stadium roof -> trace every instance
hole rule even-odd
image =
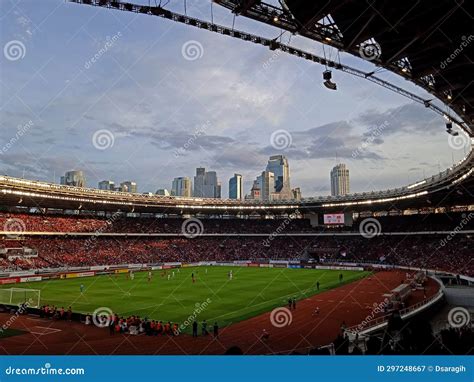
[[[366,1],[356,0],[281,0],[282,7],[276,7],[258,0],[216,0],[216,2],[238,14],[279,27],[361,57],[402,76],[421,86],[451,107],[466,123],[463,127],[472,138],[474,134],[474,39],[473,30],[474,2],[465,0],[437,0],[399,1],[377,0]]]
[[[2,206],[11,206],[96,211],[122,211],[140,213],[185,214],[197,214],[260,215],[271,214],[275,215],[292,213],[297,210],[302,213],[325,212],[335,212],[388,211],[394,209],[451,207],[472,204],[472,191],[474,187],[474,170],[472,163],[474,152],[472,152],[458,164],[437,175],[404,187],[376,192],[367,192],[335,197],[322,197],[306,198],[301,201],[289,200],[270,201],[193,198],[140,194],[83,188],[15,178],[0,175],[0,198]]]

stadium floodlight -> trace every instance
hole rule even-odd
[[[332,78],[332,72],[329,70],[327,70],[323,72],[323,77],[324,81],[323,83],[325,87],[331,90],[337,90],[337,86],[336,83],[331,80]]]
[[[447,133],[451,135],[452,136],[458,136],[459,134],[460,133],[456,131],[452,131],[453,125],[451,121],[448,121],[446,124],[446,129]]]
[[[273,51],[277,49],[279,46],[279,45],[276,40],[276,39],[272,40],[271,40],[269,45],[269,49]]]

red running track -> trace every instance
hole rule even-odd
[[[359,324],[372,314],[375,305],[380,304],[384,299],[383,295],[396,287],[404,281],[405,273],[400,271],[383,271],[361,280],[315,295],[310,298],[297,302],[296,309],[291,311],[291,323],[280,328],[272,325],[269,312],[221,329],[219,338],[215,339],[210,335],[205,337],[193,338],[188,335],[172,336],[153,336],[120,334],[110,335],[108,330],[73,322],[58,321],[30,316],[19,316],[10,327],[27,331],[25,334],[2,339],[0,343],[0,354],[223,354],[230,346],[239,346],[245,354],[254,354],[289,353],[295,350],[332,343],[339,333],[343,320],[348,327]],[[439,286],[435,280],[428,279],[426,286],[426,296],[430,297],[437,293]],[[407,302],[408,307],[424,299],[423,291],[414,291]],[[1,313],[0,318],[2,324],[12,317],[8,313]],[[260,337],[264,329],[270,334],[268,340],[262,341]],[[319,314],[313,314],[316,307],[319,307]]]

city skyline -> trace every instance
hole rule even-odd
[[[228,180],[237,170],[243,177],[245,191],[252,188],[254,177],[262,171],[260,164],[270,156],[282,153],[292,161],[292,182],[299,187],[304,196],[328,195],[330,191],[327,174],[337,157],[351,167],[352,192],[379,190],[406,185],[445,169],[464,156],[464,149],[454,150],[449,147],[443,119],[429,110],[374,85],[338,72],[332,73],[339,90],[331,92],[322,85],[323,67],[254,45],[150,17],[119,13],[110,18],[107,12],[47,0],[40,3],[19,1],[13,9],[2,3],[6,16],[2,21],[2,31],[22,42],[26,48],[25,57],[17,61],[3,60],[2,90],[0,94],[0,140],[15,143],[0,151],[1,172],[13,176],[57,182],[56,175],[75,168],[84,170],[89,185],[108,179],[134,179],[142,193],[169,187],[174,176],[185,174],[197,164],[216,171],[222,181],[221,195],[228,195]],[[278,30],[237,17],[239,28],[274,38]],[[292,44],[321,53],[321,45],[293,35]],[[232,23],[232,14],[215,6],[215,20],[227,26]],[[188,2],[189,15],[207,16],[208,5]],[[400,85],[428,98],[432,97],[390,73],[381,73]],[[372,69],[372,64],[341,53],[341,61]],[[190,44],[197,47],[198,55],[192,58],[183,53]],[[48,14],[55,19],[54,26],[49,23],[37,27]],[[103,50],[107,50],[94,63],[90,59]],[[281,146],[275,136],[286,138]]]
[[[265,200],[301,198],[301,192],[299,187],[291,190],[290,183],[290,174],[288,157],[282,155],[273,155],[269,157],[265,170],[261,174],[257,176],[247,194],[243,185],[243,178],[241,174],[235,173],[229,180],[229,199],[261,199]],[[157,188],[156,194],[165,195],[191,197],[222,198],[222,185],[216,171],[208,171],[203,167],[197,167],[195,170],[194,183],[190,176],[184,176],[174,177],[171,183],[171,188]],[[115,182],[109,179],[98,181],[97,189],[105,190],[148,193],[149,191],[138,190],[138,186],[136,182],[132,181],[127,181],[121,182],[119,187],[115,187]],[[69,170],[60,179],[61,184],[83,187],[89,187],[86,182],[86,177],[83,170]],[[261,191],[258,196],[252,195],[252,189],[256,183]]]

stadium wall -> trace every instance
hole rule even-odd
[[[474,307],[474,287],[449,286],[444,290],[448,304],[450,305],[457,306]]]

